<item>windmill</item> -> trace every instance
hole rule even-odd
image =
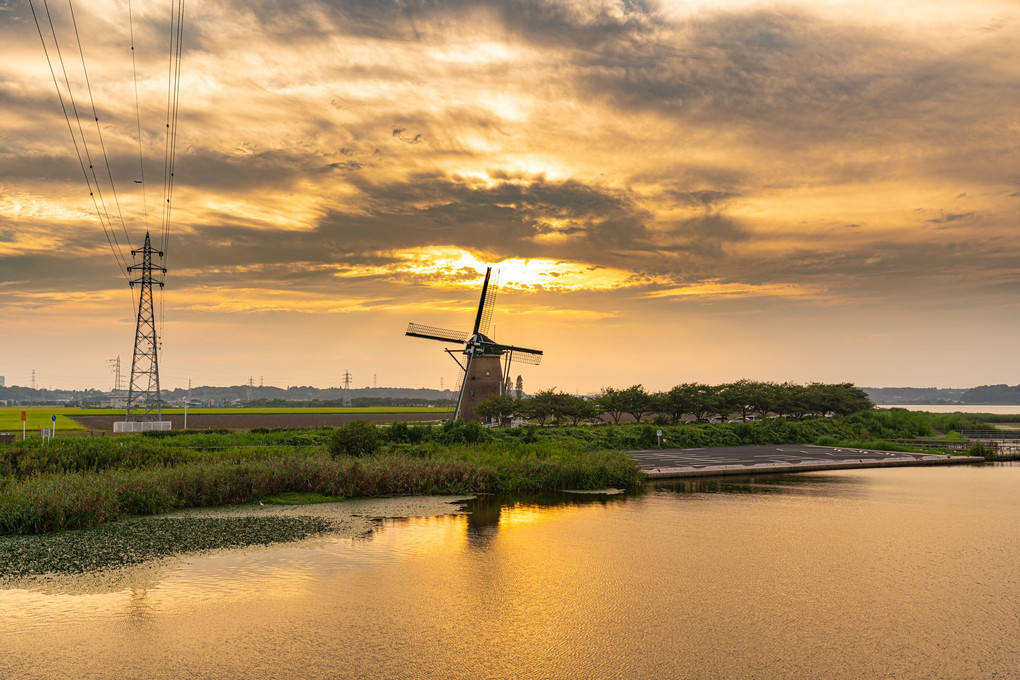
[[[479,403],[492,396],[501,394],[504,387],[502,376],[508,374],[512,361],[536,365],[540,363],[543,351],[497,343],[487,336],[495,301],[497,286],[495,282],[490,283],[492,268],[487,267],[473,329],[470,334],[413,323],[409,324],[405,335],[465,346],[461,352],[465,357],[464,364],[455,356],[458,352],[451,349],[444,349],[458,364],[462,372],[462,378],[455,417],[465,420],[478,420],[476,409]]]

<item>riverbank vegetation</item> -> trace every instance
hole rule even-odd
[[[416,444],[393,442],[357,456],[329,451],[326,445],[244,444],[230,448],[193,446],[203,435],[185,435],[178,437],[69,438],[44,444],[36,440],[0,447],[0,534],[31,534],[98,525],[125,516],[155,514],[183,508],[244,503],[289,492],[310,493],[337,498],[390,495],[467,494],[638,486],[642,477],[634,461],[620,451],[591,452],[581,445],[562,445],[549,441],[453,441],[463,436],[430,439]],[[259,435],[246,434],[248,442]]]
[[[442,425],[395,423],[381,429],[362,421],[335,429],[258,429],[245,432],[218,431],[156,432],[139,435],[35,440],[0,446],[0,535],[41,533],[97,525],[125,516],[154,514],[184,508],[287,499],[280,494],[315,494],[321,497],[346,498],[399,494],[465,494],[635,487],[643,482],[639,468],[626,451],[660,446],[682,448],[800,443],[836,445],[871,443],[876,448],[913,445],[887,441],[928,437],[943,428],[981,429],[986,424],[973,420],[894,409],[886,411],[869,410],[837,417],[767,418],[754,422],[659,425],[635,423],[547,427],[487,428],[478,423],[447,420]]]

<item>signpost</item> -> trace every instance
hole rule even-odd
[[[25,411],[21,411],[21,419],[23,427],[23,438],[22,440],[24,441],[26,437],[26,413]]]
[[[52,427],[51,430],[51,437],[55,435],[56,427],[56,423],[57,417],[58,416],[55,415],[51,416]]]
[[[661,448],[661,443],[662,431],[663,430],[660,429],[656,430],[657,441],[657,445]]]

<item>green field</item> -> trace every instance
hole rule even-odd
[[[22,424],[20,415],[22,411],[26,411],[26,428],[28,435],[38,434],[40,428],[52,426],[52,416],[57,415],[56,427],[58,436],[61,431],[83,431],[85,427],[67,417],[67,411],[76,411],[82,409],[75,409],[40,407],[1,407],[0,412],[0,432],[7,432],[20,434],[22,430]]]
[[[57,415],[56,425],[58,436],[61,431],[84,431],[86,427],[68,418],[68,416],[99,416],[120,415],[124,413],[123,409],[52,407],[0,407],[0,432],[20,433],[22,428],[20,417],[22,411],[26,412],[26,428],[29,433],[37,433],[41,427],[51,427],[51,417]],[[188,408],[189,415],[233,415],[300,414],[304,413],[325,414],[345,414],[426,413],[446,414],[452,412],[452,408],[434,407],[375,407],[353,408],[297,408]],[[184,408],[164,408],[162,412],[166,415],[183,415]]]

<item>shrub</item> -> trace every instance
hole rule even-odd
[[[438,439],[445,444],[472,443],[478,443],[487,440],[489,436],[488,430],[478,421],[469,421],[455,420],[451,419],[444,422]]]
[[[997,453],[995,448],[982,442],[977,442],[970,447],[966,452],[968,456],[977,456],[985,458],[985,460],[990,461],[995,460],[997,456]]]
[[[391,424],[387,432],[387,441],[395,443],[404,443],[409,441],[410,429],[406,423],[402,421],[398,421]]]
[[[373,454],[378,451],[381,445],[382,435],[376,427],[364,420],[357,420],[337,429],[330,438],[328,445],[329,451],[333,457],[345,455],[359,457]]]
[[[647,449],[656,448],[658,445],[658,438],[656,434],[656,429],[650,425],[645,425],[640,430],[638,441],[639,444],[642,448]]]
[[[408,428],[408,442],[414,444],[419,444],[432,440],[433,430],[432,426],[424,424],[416,424]]]

